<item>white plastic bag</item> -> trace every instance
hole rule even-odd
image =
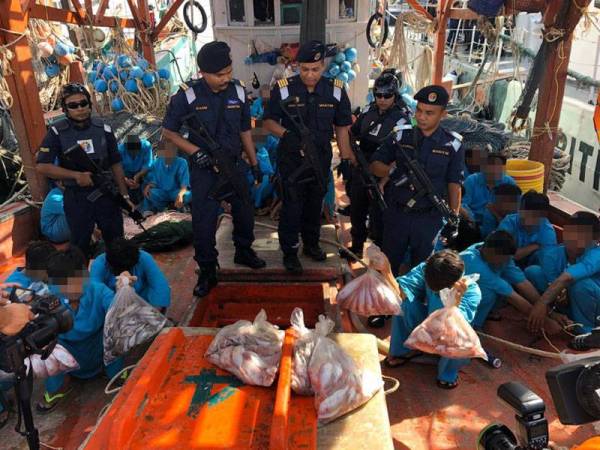
[[[104,350],[104,363],[108,364],[119,356],[123,355],[134,347],[143,343],[155,336],[166,326],[171,322],[155,308],[138,296],[133,287],[129,285],[129,278],[125,276],[118,276],[117,283],[121,286],[117,291],[105,318],[103,338]]]
[[[365,273],[351,281],[341,289],[337,296],[336,301],[339,306],[364,316],[379,315],[400,315],[402,311],[400,294],[399,289],[389,270],[389,262],[386,256],[376,245],[372,244],[367,249],[367,255],[369,262],[369,267]]]
[[[297,394],[302,395],[314,395],[310,380],[308,369],[310,361],[316,342],[317,337],[319,336],[318,332],[307,328],[304,323],[303,311],[299,308],[295,308],[292,313],[290,322],[292,327],[296,333],[296,339],[294,343],[293,354],[293,361],[291,383],[292,390]],[[333,321],[320,315],[319,322],[316,326],[320,329],[320,334],[326,336],[332,331],[335,325]]]
[[[316,325],[315,332],[317,336],[315,346],[309,363],[308,370],[311,386],[315,393],[315,403],[319,422],[323,424],[331,421],[357,408],[368,401],[382,386],[383,382],[371,373],[367,371],[361,371],[350,356],[345,353],[342,348],[326,336],[332,330],[325,316],[320,316],[319,321]]]
[[[436,310],[414,329],[405,342],[405,346],[428,353],[437,354],[444,357],[458,359],[479,357],[487,360],[487,355],[483,349],[476,333],[457,307],[457,294],[454,288],[440,290],[440,296],[445,308]],[[464,277],[467,284],[476,282],[479,277],[478,273]]]
[[[218,332],[205,353],[205,358],[217,366],[232,373],[246,384],[271,387],[277,374],[281,357],[284,333],[275,326],[268,322],[265,311],[261,310],[253,322],[242,320],[224,327]]]
[[[31,366],[33,374],[36,378],[45,378],[62,373],[79,369],[79,364],[68,350],[58,343],[46,360],[42,360],[41,355],[34,354],[24,360],[28,372]]]

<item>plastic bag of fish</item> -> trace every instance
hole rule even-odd
[[[341,289],[337,296],[336,302],[339,306],[364,316],[379,315],[401,315],[401,301],[398,288],[389,268],[389,262],[387,258],[376,245],[370,245],[367,250],[367,254],[369,261],[369,267],[365,273],[351,281]]]
[[[321,315],[314,331],[305,326],[303,312],[301,308],[295,308],[292,313],[290,323],[296,334],[293,351],[291,386],[292,390],[297,394],[302,395],[313,395],[314,393],[310,381],[308,371],[309,364],[316,342],[318,335],[326,336],[332,331],[335,325],[333,321]]]
[[[266,312],[262,309],[253,322],[242,320],[224,327],[218,332],[205,353],[206,359],[220,368],[232,373],[245,383],[251,385],[263,386],[267,387],[272,385],[276,377],[280,362],[284,335],[284,331],[280,330],[274,325],[268,322]]]
[[[76,370],[80,367],[78,363],[69,351],[58,343],[47,358],[44,361],[38,353],[25,358],[24,362],[28,372],[32,367],[34,377],[40,379]],[[0,382],[15,382],[15,374],[5,372],[0,369]]]
[[[370,372],[360,370],[350,356],[344,352],[342,348],[326,336],[331,330],[330,320],[320,316],[315,329],[316,339],[308,367],[308,373],[312,389],[315,393],[315,403],[318,419],[321,424],[327,423],[357,408],[367,402],[383,385],[382,380]]]
[[[479,357],[487,360],[487,356],[481,345],[479,338],[476,333],[457,307],[460,302],[457,291],[453,288],[440,290],[440,296],[445,308],[434,311],[419,325],[414,329],[405,342],[405,346],[425,352],[440,355],[444,357],[458,359]],[[464,277],[467,284],[476,282],[479,274]]]
[[[129,285],[129,278],[125,276],[118,276],[117,283],[120,287],[117,291],[105,319],[103,336],[104,350],[104,363],[108,364],[116,358],[127,353],[131,349],[151,339],[165,327],[170,325],[170,321],[155,308],[138,296],[133,287]]]

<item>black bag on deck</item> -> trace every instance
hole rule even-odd
[[[192,221],[181,221],[177,222],[167,221],[158,224],[150,228],[146,231],[134,236],[131,240],[139,245],[144,250],[151,253],[171,250],[185,246],[191,243],[193,239]]]

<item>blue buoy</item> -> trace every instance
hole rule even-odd
[[[169,70],[165,68],[163,68],[158,70],[158,74],[161,79],[165,79],[166,80],[170,79],[171,75]]]
[[[104,78],[107,80],[114,78],[118,75],[118,70],[112,65],[108,65],[110,66],[105,67],[102,73]]]
[[[348,82],[348,73],[344,72],[340,72],[337,76],[336,78],[344,82],[344,83]]]
[[[130,78],[135,78],[140,79],[143,77],[144,73],[144,71],[138,66],[133,66],[130,71]]]
[[[344,52],[339,51],[335,56],[334,59],[336,63],[340,64],[346,60],[346,58]]]
[[[129,78],[129,72],[126,70],[122,70],[120,71],[119,72],[119,76],[120,80],[124,82],[126,80]]]
[[[344,51],[346,61],[352,62],[356,61],[357,57],[357,52],[356,48],[352,47],[348,48]]]
[[[133,93],[138,93],[138,88],[137,83],[135,79],[128,79],[125,83],[124,88],[125,86],[126,91]]]
[[[120,111],[124,109],[124,104],[120,97],[115,97],[111,102],[111,109],[116,112]]]
[[[111,80],[109,83],[109,88],[112,93],[114,93],[118,92],[119,88],[119,82],[116,80]]]
[[[127,68],[131,67],[132,63],[131,58],[127,55],[119,55],[117,59],[117,65],[121,68]]]
[[[333,77],[337,76],[340,72],[340,67],[338,64],[332,63],[329,68],[328,73]]]
[[[58,76],[60,72],[60,67],[56,64],[48,64],[50,65],[46,65],[45,70],[46,75],[50,78],[52,78]]]
[[[149,66],[149,62],[143,58],[141,58],[137,60],[137,66],[138,66],[144,71],[148,70]]]
[[[69,49],[67,45],[61,42],[57,42],[54,48],[54,54],[60,57],[61,56],[65,56],[68,52],[69,54]]]
[[[156,78],[154,74],[150,72],[148,72],[143,75],[142,80],[143,83],[145,87],[152,87],[156,81]]]
[[[349,72],[351,69],[352,71],[352,66],[350,62],[346,61],[344,61],[340,66],[341,70],[344,72]]]
[[[96,81],[98,74],[99,73],[94,70],[90,71],[87,76],[89,82],[93,84]]]
[[[349,82],[353,81],[356,77],[356,72],[352,69],[347,72],[348,78],[348,82]]]
[[[101,79],[97,79],[94,84],[94,87],[97,92],[103,93],[107,91],[108,87],[107,83],[105,80]]]

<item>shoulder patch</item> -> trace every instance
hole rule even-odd
[[[104,131],[108,133],[111,133],[112,131],[111,127],[109,126],[111,125],[105,124],[104,125]]]
[[[463,138],[464,137],[460,134],[454,131],[449,131],[450,134],[461,142],[462,142]]]
[[[341,80],[336,78],[333,82],[335,87],[342,88],[344,87],[344,82]]]
[[[289,83],[287,78],[283,78],[279,80],[278,79],[277,83],[280,89],[284,87],[288,86]]]

